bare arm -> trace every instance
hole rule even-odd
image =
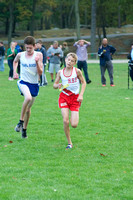
[[[18,76],[17,72],[16,72],[18,65],[18,63],[20,59],[21,53],[18,53],[15,58],[13,62],[13,76],[15,79],[17,75]]]
[[[6,57],[10,57],[16,54],[13,53],[9,55]]]
[[[78,42],[74,42],[77,44],[79,44],[81,40],[76,41]]]
[[[81,85],[81,90],[78,98],[77,101],[82,102],[83,100],[83,96],[86,86],[86,82],[82,74],[81,70],[77,69],[77,73],[78,77],[81,82],[82,86]]]
[[[42,75],[43,69],[43,57],[42,53],[38,52],[35,58],[36,63],[37,67],[37,71],[38,75]]]
[[[59,83],[59,82],[61,78],[60,75],[61,70],[59,70],[57,74],[57,76],[53,86],[55,90],[56,89],[61,88],[61,85],[63,84]]]
[[[72,45],[75,47],[77,47],[78,43],[79,45],[80,40],[76,42]]]
[[[89,45],[90,47],[91,43],[85,40],[83,40],[84,42],[85,43]]]

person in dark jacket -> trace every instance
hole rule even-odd
[[[0,71],[2,71],[3,73],[4,69],[4,62],[5,52],[5,48],[2,41],[1,43],[0,41]]]
[[[67,55],[69,52],[69,48],[67,44],[67,42],[63,42],[63,47],[61,44],[60,46],[63,52],[63,58],[61,59],[61,63],[60,67],[62,67],[64,65],[65,68],[66,66],[65,59]]]
[[[101,74],[101,78],[102,86],[106,86],[106,83],[105,72],[107,68],[110,80],[110,86],[112,86],[112,87],[116,85],[114,85],[113,76],[113,65],[111,59],[112,61],[112,56],[115,52],[116,50],[113,46],[109,45],[108,46],[108,42],[107,38],[104,38],[102,41],[102,45],[99,47],[98,54],[100,58],[100,64]]]
[[[40,86],[43,86],[48,84],[45,72],[46,62],[47,57],[46,54],[46,50],[44,46],[42,44],[42,40],[38,40],[36,44],[36,51],[38,51],[42,53],[43,57],[43,72],[41,76],[40,77]]]
[[[128,60],[129,58],[130,62],[133,62],[133,42],[131,45],[131,50],[127,57]]]
[[[133,42],[131,45],[131,50],[127,57],[128,60],[129,58],[129,67],[131,80],[133,81]]]

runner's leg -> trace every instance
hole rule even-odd
[[[19,88],[22,93],[23,93],[24,97],[24,101],[22,106],[20,120],[24,121],[25,115],[27,108],[28,104],[32,101],[32,97],[29,89],[26,85],[22,84],[19,83]]]
[[[69,120],[69,108],[62,108],[61,111],[63,119],[63,122],[64,130],[68,143],[68,144],[72,144],[72,142],[70,136]]]
[[[35,100],[35,97],[32,97],[32,99],[27,106],[27,108],[24,119],[24,123],[23,128],[26,129],[27,129],[28,122],[30,117],[31,112],[31,108]]]
[[[71,126],[74,128],[76,128],[78,124],[79,120],[79,112],[77,111],[71,111],[71,117],[70,122],[71,120]]]

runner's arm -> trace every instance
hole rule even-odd
[[[61,88],[62,84],[60,83],[59,82],[61,78],[60,75],[61,70],[59,70],[57,74],[57,76],[53,85],[53,88],[56,89]]]
[[[82,102],[83,100],[83,96],[86,86],[86,82],[82,74],[81,70],[77,69],[77,74],[79,79],[81,83],[82,84],[80,93],[78,97],[77,101]]]
[[[42,75],[43,69],[43,56],[41,52],[38,52],[35,58],[36,63],[37,67],[37,71],[38,75]]]
[[[18,76],[17,72],[16,72],[18,65],[18,63],[20,59],[21,53],[18,53],[15,58],[13,62],[13,76],[15,79],[17,75]]]

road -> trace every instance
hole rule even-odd
[[[44,42],[52,42],[56,40],[59,41],[75,40],[77,40],[77,37],[76,36],[72,36],[70,37],[61,37],[47,38],[42,38],[40,39]],[[120,33],[122,34],[119,33],[117,34],[109,34],[108,33],[107,38],[113,38],[123,36],[133,36],[133,33]],[[81,39],[89,39],[92,37],[89,35],[87,36],[81,36]],[[14,40],[16,41],[20,44],[24,43],[23,42],[23,40]],[[4,42],[4,44],[8,44],[8,41],[6,40],[2,42]],[[96,35],[96,38],[98,38],[98,35]],[[101,39],[103,36],[104,35],[101,35]]]
[[[128,60],[126,58],[125,60],[123,59],[124,60],[119,59],[115,59],[111,61],[114,63],[127,63],[128,65]],[[100,62],[98,61],[100,60],[96,59],[91,60],[93,59],[89,59],[88,58],[87,63],[96,63],[96,64]],[[7,60],[5,58],[4,63],[7,63]]]
[[[123,60],[119,59],[115,59],[111,61],[114,63],[127,63],[128,65],[128,60],[126,59],[121,59]],[[95,59],[93,60],[87,60],[87,63],[99,63],[99,60]]]

